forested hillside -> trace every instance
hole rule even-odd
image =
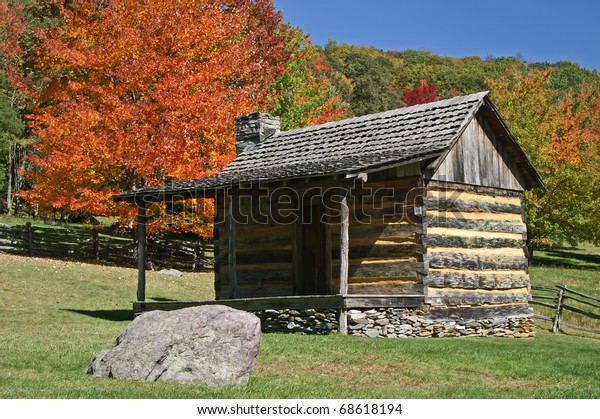
[[[353,115],[362,115],[391,109],[405,105],[402,100],[402,89],[418,87],[422,79],[439,87],[439,96],[444,98],[491,89],[489,81],[502,78],[509,69],[516,68],[524,75],[532,70],[552,70],[549,81],[549,87],[561,98],[570,93],[579,92],[582,85],[597,85],[600,75],[585,69],[574,63],[565,61],[552,64],[546,63],[527,63],[515,57],[471,57],[455,58],[437,55],[426,51],[384,51],[371,47],[359,47],[330,41],[323,49],[327,62],[334,70],[332,81],[343,100],[349,104]]]
[[[233,158],[233,116],[258,110],[280,114],[284,130],[490,89],[494,101],[547,183],[547,188],[527,193],[528,222],[533,245],[550,245],[600,239],[600,75],[571,62],[527,63],[517,57],[445,57],[425,51],[389,51],[330,42],[322,48],[312,44],[301,29],[287,26],[268,0],[228,7],[215,0],[203,0],[200,15],[193,2],[154,1],[151,8],[142,0],[129,0],[119,3],[88,1],[74,3],[51,0],[0,1],[0,211],[57,217],[128,214],[109,200],[111,194],[127,189],[202,176],[218,171]],[[210,214],[210,205],[200,218],[187,220],[200,225]],[[177,16],[179,25],[163,25]],[[211,234],[200,227],[196,232]]]

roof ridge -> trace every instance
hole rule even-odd
[[[403,113],[410,114],[418,113],[430,110],[436,108],[442,108],[472,101],[479,101],[489,94],[489,91],[482,91],[473,94],[458,96],[433,102],[403,107],[380,112],[353,117],[337,121],[333,121],[321,124],[284,131],[274,135],[265,141],[266,142],[271,139],[275,139],[283,136],[290,135],[300,132],[306,132],[314,130],[348,124],[359,123],[370,120],[374,120],[393,117]]]

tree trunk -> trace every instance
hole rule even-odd
[[[530,233],[528,232],[526,242],[526,246],[528,262],[530,264],[533,262],[534,248]]]
[[[22,191],[25,181],[24,174],[27,156],[27,148],[24,146],[19,146],[15,143],[15,155],[17,158],[18,162],[15,161],[14,168],[14,211],[17,214],[20,210],[20,206],[21,200],[18,194]]]
[[[7,169],[8,173],[7,192],[7,212],[10,216],[14,214],[13,209],[13,198],[12,200],[13,194],[12,190],[13,178],[13,167],[14,165],[13,144],[10,142],[8,150],[8,165]]]

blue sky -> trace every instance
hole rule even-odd
[[[504,0],[500,1],[480,0],[307,0],[275,0],[275,7],[282,10],[285,21],[301,28],[310,35],[313,42],[322,46],[330,39],[343,43],[376,47],[385,50],[403,50],[407,49],[428,50],[434,53],[458,58],[475,55],[482,57],[518,56],[529,62],[547,62],[552,63],[563,60],[571,61],[591,70],[600,70],[600,0]]]

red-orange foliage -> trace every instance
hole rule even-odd
[[[325,100],[321,99],[321,103],[314,110],[316,118],[310,121],[307,125],[313,125],[320,124],[349,117],[350,113],[349,105],[342,102],[340,96],[334,96]],[[313,90],[319,89],[323,96],[328,89],[331,84],[331,79],[333,72],[333,68],[325,62],[326,58],[323,52],[320,52],[316,58],[314,64],[314,73],[317,77],[313,84]]]
[[[546,155],[560,167],[570,165],[582,170],[598,170],[598,150],[600,150],[600,103],[598,99],[598,91],[591,86],[582,85],[579,92],[567,94],[557,105],[557,115],[554,119],[555,126],[550,138],[551,142]]]
[[[12,51],[20,48],[14,35],[22,32],[24,28],[21,12],[23,8],[19,3],[15,4],[10,3],[6,0],[2,0],[0,3],[0,15],[2,18],[0,21],[0,39],[2,42],[0,45],[0,51],[4,54],[10,53]]]
[[[410,106],[432,102],[442,99],[439,95],[439,87],[434,83],[428,84],[426,80],[420,80],[420,84],[412,89],[404,88],[402,91],[401,98],[404,103],[408,106]]]
[[[140,0],[63,2],[56,0],[45,0],[57,6],[64,19],[64,24],[39,34],[43,42],[38,49],[36,60],[39,72],[46,75],[43,87],[33,92],[35,102],[30,123],[39,140],[35,147],[37,154],[30,160],[36,168],[27,174],[33,182],[33,189],[23,194],[29,202],[39,204],[42,210],[100,214],[114,213],[116,208],[109,198],[111,194],[127,189],[164,183],[166,179],[183,180],[211,175],[223,167],[234,157],[233,120],[239,114],[268,109],[272,106],[275,81],[284,73],[289,54],[287,50],[289,31],[269,0]]]
[[[0,0],[0,57],[2,60],[0,64],[5,72],[11,87],[18,92],[23,93],[27,92],[27,86],[29,79],[19,70],[19,60],[25,53],[19,41],[23,36],[26,30],[27,24],[24,12],[24,8],[19,2],[10,2],[6,0]]]

